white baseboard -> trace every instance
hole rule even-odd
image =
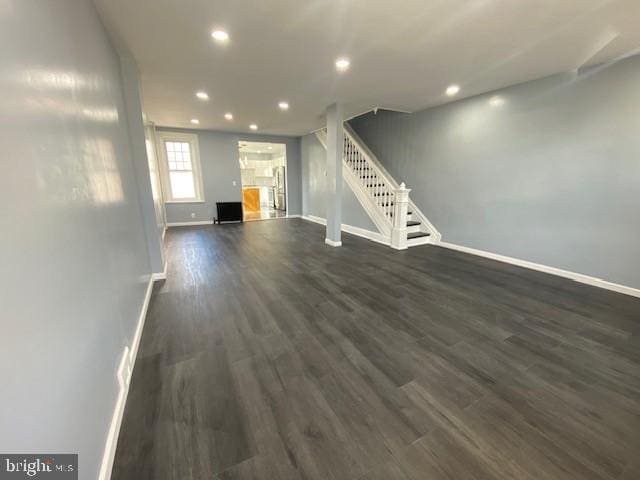
[[[378,232],[375,232],[358,227],[353,226],[345,224],[341,224],[341,230],[348,233],[368,239],[377,243],[389,246],[391,242]],[[319,217],[311,215],[305,215],[300,218],[316,223],[323,225],[326,225],[326,219]]]
[[[388,246],[390,245],[390,241],[381,234],[379,232],[375,232],[358,227],[353,226],[345,224],[342,224],[341,228],[344,232],[348,233],[365,238],[378,243]]]
[[[312,215],[303,215],[302,218],[306,220],[326,226],[326,219]]]
[[[338,247],[342,246],[342,242],[340,241],[335,241],[328,239],[330,238],[325,238],[325,242],[326,244],[334,247]]]
[[[167,227],[173,227],[188,226],[209,225],[213,224],[213,220],[208,220],[206,221],[201,221],[181,222],[177,222],[167,223]]]
[[[594,277],[532,262],[476,249],[446,242],[438,241],[433,242],[428,242],[429,243],[451,249],[511,264],[530,269],[563,277],[582,283],[628,295],[640,298],[640,289],[618,284]],[[341,230],[389,246],[389,242],[379,233],[343,224]],[[306,215],[301,218],[320,224],[326,225],[326,219],[311,215]]]
[[[487,258],[554,275],[570,279],[578,282],[632,296],[636,297],[640,297],[640,289],[614,283],[598,278],[545,265],[476,249],[455,244],[440,241],[434,244],[447,248]]]
[[[150,277],[146,290],[145,295],[132,341],[131,346],[126,346],[123,352],[117,372],[117,379],[119,387],[119,391],[107,437],[101,467],[99,473],[99,480],[109,480],[111,476],[117,445],[118,438],[130,385],[131,378],[144,326],[153,288],[154,279]],[[165,277],[166,275],[166,263],[165,265]]]
[[[286,218],[300,218],[303,216],[299,214],[293,214],[291,215],[287,215]]]
[[[167,261],[165,261],[164,266],[164,268],[162,272],[152,273],[152,274],[151,278],[153,282],[157,281],[164,280],[167,278],[167,270],[168,266]]]

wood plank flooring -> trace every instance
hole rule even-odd
[[[167,238],[169,277],[154,291],[136,363],[118,445],[112,479],[374,480],[505,479],[541,480],[640,479],[640,300],[548,275],[433,246],[416,247],[401,253],[345,233],[341,249],[324,245],[324,228],[296,218],[231,225],[170,229]]]

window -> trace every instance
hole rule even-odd
[[[165,196],[165,201],[170,203],[177,202],[204,202],[198,149],[197,136],[192,134],[184,134],[165,132],[160,132],[159,136],[163,158],[161,173],[162,173]]]

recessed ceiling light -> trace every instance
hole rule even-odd
[[[278,105],[280,109],[284,111],[289,109],[289,103],[285,101],[280,101]]]
[[[219,42],[226,42],[229,40],[229,36],[227,32],[223,30],[214,30],[211,34],[212,38],[215,40]]]
[[[269,149],[267,150],[271,150],[274,148],[271,146],[266,147]]]
[[[233,120],[233,117],[232,113],[225,113],[224,118],[228,120]]]
[[[198,124],[201,122],[198,119],[194,118],[189,121],[193,124]]]
[[[446,92],[447,95],[449,96],[453,96],[457,94],[460,90],[460,88],[459,86],[454,84],[447,87]]]
[[[199,91],[197,92],[196,93],[196,97],[202,100],[207,100],[209,99],[209,95],[205,92],[203,91]]]
[[[335,66],[338,71],[343,72],[347,70],[348,69],[350,65],[350,61],[346,58],[342,57],[344,58],[338,58],[335,63]]]
[[[248,127],[252,130],[257,130],[258,128],[259,127],[255,124],[252,124]]]
[[[505,101],[503,97],[498,96],[494,96],[490,98],[489,102],[491,106],[495,107],[499,107],[503,105],[504,105]]]

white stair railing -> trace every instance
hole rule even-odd
[[[395,179],[390,175],[381,163],[362,140],[351,127],[348,123],[344,123],[344,128],[345,136],[348,136],[351,140],[368,160],[369,164],[374,166],[379,175],[387,181],[393,190],[398,189],[399,185]],[[408,202],[408,208],[412,213],[413,219],[421,222],[430,234],[434,244],[441,240],[441,234],[429,220],[426,216],[413,201],[409,197]]]
[[[389,223],[393,224],[394,202],[395,195],[393,186],[382,173],[367,157],[362,150],[358,148],[352,137],[345,130],[343,158],[347,165],[360,180],[361,184]]]
[[[397,249],[406,249],[409,243],[407,222],[409,209],[421,220],[426,219],[409,198],[410,189],[406,188],[404,183],[398,184],[362,142],[349,125],[345,123],[343,146],[343,178],[378,229],[383,238],[387,238],[391,247]],[[326,129],[316,131],[316,136],[326,149]],[[427,219],[426,223],[429,230],[437,233]]]

